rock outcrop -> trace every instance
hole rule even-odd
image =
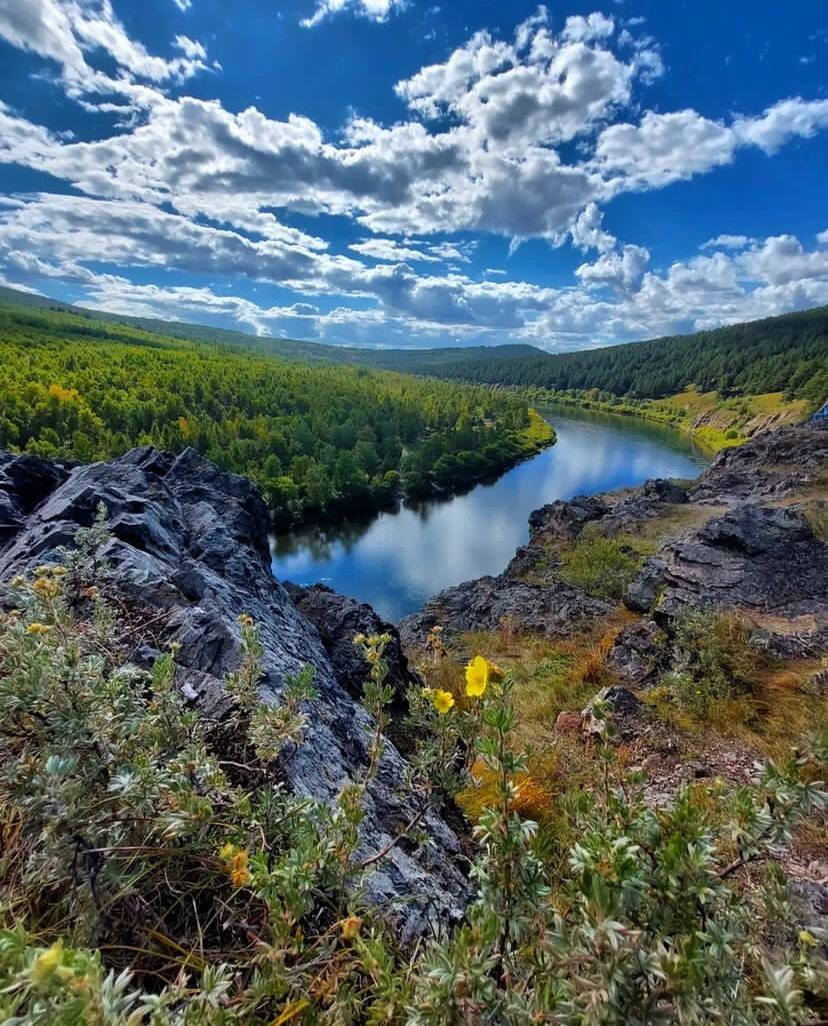
[[[246,479],[222,472],[191,449],[176,457],[143,447],[112,461],[72,469],[25,457],[0,459],[0,582],[51,558],[61,546],[71,545],[78,527],[92,524],[99,502],[106,507],[112,536],[101,555],[111,565],[113,583],[124,602],[154,613],[159,640],[137,642],[135,659],[151,659],[154,644],[178,643],[176,681],[208,715],[220,715],[227,704],[221,678],[239,664],[241,649],[238,615],[246,612],[260,624],[264,649],[262,688],[264,701],[278,701],[287,678],[309,663],[315,668],[318,696],[309,712],[310,725],[302,742],[279,767],[287,785],[297,793],[329,802],[368,761],[366,745],[373,721],[355,697],[360,669],[345,653],[345,636],[353,622],[368,623],[365,609],[340,608],[336,631],[325,640],[311,621],[318,613],[321,595],[300,599],[312,616],[306,618],[270,572],[267,511],[257,491]],[[407,939],[425,931],[433,918],[445,923],[461,916],[469,889],[459,866],[458,838],[440,817],[430,812],[419,823],[423,841],[393,846],[368,877],[364,897],[386,913]],[[417,811],[402,793],[406,764],[390,741],[369,789],[359,855],[367,857],[384,848]],[[397,653],[397,668],[401,674],[405,660]]]

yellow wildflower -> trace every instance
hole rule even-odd
[[[12,579],[10,583],[11,587],[15,588],[19,588],[25,585],[27,579],[22,575],[18,574]]]
[[[347,940],[354,940],[359,934],[362,922],[361,918],[355,915],[351,915],[341,921],[340,925],[342,936]]]
[[[61,962],[63,953],[62,940],[57,942],[41,952],[37,957],[34,962],[31,969],[31,976],[34,981],[39,982],[44,982],[50,978],[58,968]]]
[[[470,697],[481,697],[485,692],[489,682],[489,665],[486,659],[478,655],[473,658],[467,665],[465,671],[466,689],[466,695]]]
[[[51,630],[51,626],[38,622],[31,622],[26,629],[26,633],[30,635],[41,635],[47,633]]]
[[[56,598],[60,593],[60,586],[57,580],[42,576],[34,582],[33,589],[36,594],[42,598]]]
[[[234,855],[230,865],[230,878],[233,886],[238,887],[244,886],[250,882],[252,878],[248,865],[248,853],[242,849]]]
[[[66,575],[67,571],[66,567],[61,565],[56,565],[51,568],[51,572],[53,576],[61,577]]]
[[[219,851],[219,858],[223,863],[232,883],[236,887],[241,887],[249,883],[252,878],[248,864],[249,857],[247,851],[239,848],[231,843],[226,843]]]
[[[253,618],[249,614],[245,613],[241,613],[237,619],[238,623],[243,627],[249,627],[253,626],[254,622]]]
[[[817,942],[813,935],[810,931],[803,929],[799,934],[799,938],[800,944],[804,947],[812,947],[817,946]]]
[[[42,578],[49,575],[51,571],[51,567],[45,564],[42,564],[35,568],[34,575],[38,578]]]
[[[430,692],[429,696],[432,703],[437,712],[441,715],[447,714],[454,705],[455,701],[454,697],[450,692],[438,689]]]
[[[364,645],[366,642],[366,636],[362,633],[357,633],[354,637],[354,644],[359,645]]]

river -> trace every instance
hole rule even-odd
[[[500,573],[528,536],[527,518],[533,510],[549,502],[631,486],[656,477],[694,478],[710,461],[683,433],[637,419],[552,405],[539,410],[555,427],[558,443],[538,455],[515,466],[493,482],[478,485],[464,494],[402,507],[367,520],[299,528],[272,539],[272,571],[277,578],[303,584],[321,582],[371,605],[382,615],[395,621],[421,607],[425,600],[442,589],[482,575]]]

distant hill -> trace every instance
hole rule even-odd
[[[295,360],[326,363],[367,365],[416,373],[431,373],[443,365],[452,366],[458,350],[450,348],[422,350],[391,349],[387,350],[333,345],[303,340],[256,336],[240,331],[184,322],[117,314],[73,305],[35,294],[0,286],[0,305],[37,308],[69,313],[98,322],[128,325],[146,333],[203,343],[211,343]],[[516,344],[487,347],[475,347],[464,351],[472,363],[488,356],[500,359],[538,357],[543,352],[532,345]]]
[[[258,337],[242,332],[200,325],[87,310],[12,289],[0,288],[0,303],[61,310],[98,322],[126,325],[149,335],[206,343],[304,362],[361,365],[408,373],[507,386],[578,392],[594,389],[617,396],[658,399],[682,392],[690,384],[702,392],[716,391],[723,396],[782,392],[818,406],[828,395],[828,306],[705,331],[564,354],[551,354],[527,344],[417,350],[352,348],[307,341]]]

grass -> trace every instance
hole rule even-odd
[[[656,549],[652,542],[629,535],[610,537],[583,532],[574,547],[562,553],[559,574],[562,580],[582,589],[592,596],[620,600],[648,556]]]
[[[522,434],[523,439],[526,444],[539,450],[554,443],[556,439],[556,434],[551,424],[532,407],[528,409],[529,424]]]

